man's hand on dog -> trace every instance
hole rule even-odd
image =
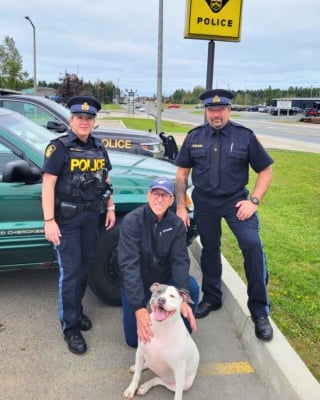
[[[136,311],[135,314],[137,322],[137,330],[138,340],[143,341],[141,342],[146,343],[150,342],[151,338],[154,336],[151,327],[151,322],[150,315],[147,309],[145,308],[141,308]]]
[[[190,324],[190,326],[193,332],[196,332],[197,330],[196,320],[193,313],[191,308],[186,302],[182,302],[181,309],[181,313],[183,316],[183,317],[187,318]]]

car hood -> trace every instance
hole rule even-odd
[[[114,185],[114,194],[116,203],[132,203],[133,195],[138,204],[145,203],[147,197],[145,197],[151,182],[158,176],[164,176],[175,181],[176,170],[176,166],[168,162],[149,157],[136,155],[128,153],[114,151],[108,153],[112,164],[112,169],[109,174]]]

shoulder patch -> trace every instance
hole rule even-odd
[[[45,158],[47,158],[48,159],[54,152],[56,150],[56,146],[52,144],[51,144],[47,146],[45,153]]]

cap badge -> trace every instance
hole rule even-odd
[[[89,106],[87,102],[85,102],[84,104],[83,102],[81,109],[84,111],[88,111],[89,110]]]
[[[217,95],[215,95],[213,99],[213,103],[220,103],[220,97]]]

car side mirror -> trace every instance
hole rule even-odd
[[[62,123],[57,121],[48,121],[47,124],[47,129],[53,131],[57,132],[58,133],[62,133],[66,131],[68,131],[67,130],[66,126]]]
[[[41,181],[42,175],[41,170],[35,167],[31,167],[25,160],[13,160],[15,161],[8,162],[5,166],[3,170],[2,179],[3,182],[17,182],[32,183]]]

